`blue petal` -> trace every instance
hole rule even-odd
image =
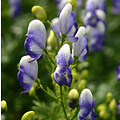
[[[78,40],[78,38],[74,36],[67,36],[65,39],[66,41],[71,42],[77,42]]]

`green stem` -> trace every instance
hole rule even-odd
[[[65,40],[63,39],[67,36],[62,34],[61,43],[60,45],[62,46]]]
[[[46,49],[44,49],[44,51],[49,59],[54,65],[55,67],[56,65],[54,61],[49,55]]]
[[[68,119],[65,109],[63,102],[62,93],[62,86],[60,86],[60,90],[61,98],[61,104],[66,118],[68,120]]]

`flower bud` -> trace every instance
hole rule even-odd
[[[27,112],[22,116],[21,120],[32,120],[35,115],[35,112],[33,111],[29,111]]]
[[[105,104],[101,104],[97,106],[97,111],[101,112],[103,110],[107,110],[107,105]]]
[[[112,93],[107,93],[106,96],[106,102],[109,102],[107,103],[112,102],[110,101],[114,98],[113,97]]]
[[[115,99],[113,98],[110,103],[109,105],[109,109],[113,112],[116,111],[117,107],[117,104]]]
[[[84,89],[85,89],[87,82],[85,79],[81,79],[83,80],[80,80],[78,87],[79,92],[80,92]]]
[[[86,78],[87,80],[89,73],[89,71],[85,69],[85,71],[84,69],[81,73],[82,78]]]
[[[33,6],[31,10],[31,11],[37,19],[41,20],[43,22],[47,19],[47,15],[44,9],[40,6]]]
[[[110,116],[110,115],[106,110],[102,110],[99,114],[100,118],[101,118],[105,120],[107,120]]]
[[[79,98],[79,94],[77,90],[75,89],[74,89],[70,90],[70,92],[68,94],[69,102],[68,103],[69,107],[74,108],[78,105]]]
[[[72,6],[72,10],[75,11],[77,7],[77,0],[69,0],[68,3],[70,3]]]
[[[2,100],[1,103],[1,112],[3,113],[7,111],[7,104],[5,100]]]
[[[57,40],[53,31],[54,30],[51,30],[49,36],[47,40],[48,45],[52,48],[55,48],[57,44]]]

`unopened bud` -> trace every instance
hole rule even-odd
[[[117,107],[117,104],[115,99],[113,98],[110,103],[109,105],[109,109],[113,112],[116,111]]]
[[[77,90],[75,89],[74,89],[70,90],[70,92],[68,94],[69,102],[68,103],[69,107],[74,108],[78,105],[79,98],[79,94]]]
[[[3,113],[7,111],[7,104],[5,100],[2,100],[1,103],[1,112]]]
[[[106,119],[110,118],[110,114],[105,110],[102,110],[102,112],[101,110],[99,114],[100,118],[101,118],[105,120],[108,120]]]
[[[21,120],[32,120],[35,115],[35,112],[33,111],[29,111],[27,112],[22,116]]]
[[[43,22],[46,20],[47,20],[47,15],[44,9],[40,6],[33,6],[31,10],[35,17]]]
[[[81,73],[81,77],[87,79],[89,74],[89,71],[85,69],[85,71],[84,69]]]
[[[55,32],[54,34],[53,30],[50,30],[50,32],[49,36],[47,40],[48,45],[53,48],[55,48],[57,44],[57,40],[55,36]]]
[[[83,80],[80,80],[78,87],[78,91],[80,92],[84,89],[86,88],[87,81],[85,79],[81,79]]]
[[[77,7],[77,0],[69,0],[68,3],[70,3],[72,6],[72,10],[75,11]]]
[[[110,101],[114,98],[113,97],[112,93],[107,93],[106,96],[106,102],[109,102],[107,103],[112,102]]]
[[[103,110],[107,110],[107,105],[105,104],[99,104],[101,105],[97,106],[97,111],[99,111],[99,112]]]

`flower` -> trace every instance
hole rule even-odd
[[[29,91],[35,83],[36,78],[37,80],[38,70],[38,65],[36,59],[35,61],[31,61],[34,59],[27,55],[25,56],[23,56],[20,61],[20,65],[18,75],[18,79],[20,86],[21,86],[26,90],[21,93],[25,93]]]
[[[113,4],[112,12],[115,14],[120,14],[120,0],[112,0],[112,6]]]
[[[117,80],[120,81],[120,62],[116,70],[117,74]]]
[[[70,87],[72,82],[71,68],[69,67],[71,63],[72,64],[73,61],[72,56],[70,53],[70,48],[68,44],[64,44],[59,51],[57,57],[57,66],[55,71],[53,75],[54,81],[60,86],[62,86],[64,84]]]
[[[9,0],[10,7],[10,11],[11,17],[14,17],[12,18],[19,16],[21,13],[22,9],[21,4],[21,0]]]
[[[43,54],[43,50],[45,46],[46,40],[46,30],[43,23],[39,20],[35,19],[36,20],[32,20],[29,24],[28,28],[28,32],[26,36],[28,36],[26,40],[24,45],[26,50],[26,52],[30,57],[34,58],[34,60],[38,59]]]
[[[79,104],[80,110],[77,116],[77,120],[84,120],[82,119],[87,120],[95,120],[96,116],[94,110],[95,102],[92,95],[91,91],[88,89],[84,89],[81,93],[79,100]]]
[[[88,53],[88,45],[87,47],[88,40],[85,36],[86,31],[85,26],[84,28],[83,26],[79,28],[77,34],[74,36],[78,37],[78,41],[72,44],[73,48],[72,52],[73,56],[77,56],[80,62],[81,61],[85,61]]]
[[[117,105],[118,110],[117,114],[120,114],[120,100]]]
[[[69,42],[75,42],[79,39],[76,37],[75,36],[75,35],[77,31],[77,23],[75,21],[75,16],[72,12],[72,5],[69,3],[68,2],[62,10],[59,17],[59,22],[60,30],[60,34],[65,36],[65,40]]]

